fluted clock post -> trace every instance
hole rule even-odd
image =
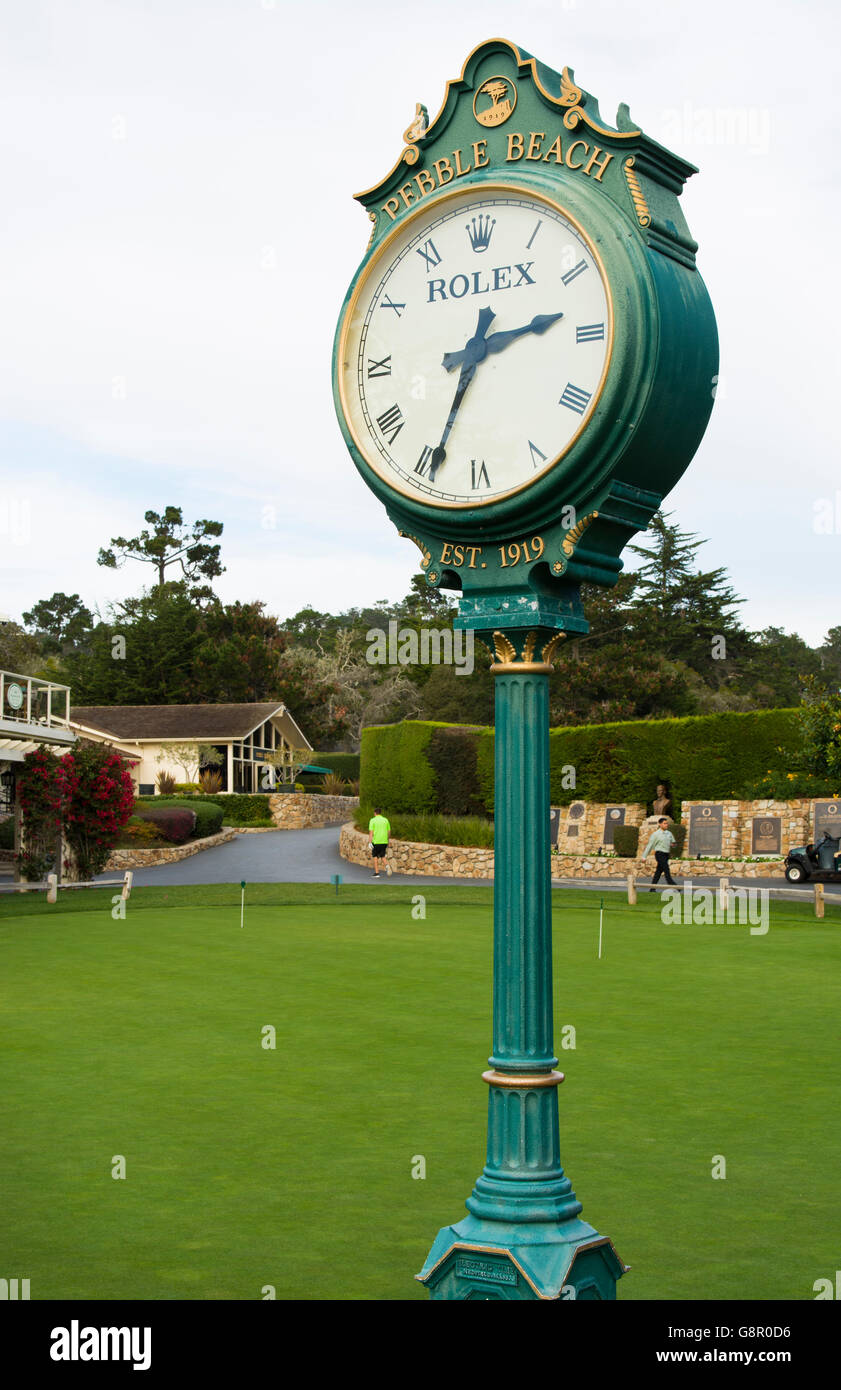
[[[623,1266],[610,1242],[578,1217],[582,1208],[561,1165],[557,1087],[563,1080],[553,1048],[551,879],[548,826],[550,814],[548,684],[551,654],[565,635],[546,628],[484,634],[495,650],[495,838],[493,1050],[482,1078],[488,1085],[487,1163],[466,1203],[469,1217],[440,1231],[419,1278],[440,1299],[613,1298]]]
[[[370,242],[340,310],[334,347],[333,392],[339,423],[353,463],[402,536],[417,544],[428,585],[459,594],[458,626],[486,641],[496,654],[495,974],[487,1162],[467,1203],[468,1217],[440,1232],[420,1277],[435,1298],[612,1298],[623,1267],[608,1241],[585,1223],[559,1157],[557,1062],[553,1054],[549,837],[548,670],[557,643],[588,631],[580,586],[611,588],[622,570],[621,550],[650,520],[687,467],[705,432],[718,378],[718,332],[679,197],[695,167],[638,128],[624,103],[611,126],[568,65],[556,71],[506,39],[491,39],[471,51],[433,119],[419,102],[398,160],[379,182],[357,195],[371,222]]]

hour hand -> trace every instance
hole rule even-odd
[[[517,338],[529,333],[543,334],[554,322],[563,317],[563,313],[535,316],[529,324],[515,329],[495,333],[484,340],[485,351],[489,354],[501,351]],[[465,357],[465,351],[453,353],[445,353],[441,363],[448,372],[460,366]]]

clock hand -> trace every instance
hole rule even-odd
[[[453,402],[439,444],[432,452],[428,476],[430,481],[434,481],[438,469],[446,457],[445,446],[466,391],[475,374],[478,364],[486,354],[486,342],[485,335],[495,315],[489,308],[484,308],[479,312],[476,332],[468,341],[464,350],[460,355],[461,370]]]
[[[556,314],[535,316],[529,324],[519,328],[495,333],[484,341],[485,354],[499,352],[516,339],[528,333],[542,334],[556,321],[564,316],[561,312]],[[467,349],[463,352],[445,353],[442,362],[445,369],[449,372],[465,360]]]

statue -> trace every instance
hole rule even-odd
[[[652,814],[658,817],[667,816],[671,818],[672,802],[667,792],[666,786],[660,782],[656,787],[657,794],[652,806]]]

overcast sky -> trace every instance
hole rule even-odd
[[[1,0],[0,163],[3,309],[0,318],[0,614],[13,617],[54,591],[77,592],[93,607],[136,591],[146,575],[135,564],[118,573],[96,567],[96,553],[114,534],[136,535],[146,509],[180,504],[186,515],[224,521],[222,598],[261,599],[282,618],[307,604],[334,610],[404,594],[417,567],[415,546],[400,538],[352,465],[334,417],[330,377],[333,333],[345,291],[365,251],[371,224],[351,194],[378,182],[393,165],[418,100],[434,113],[473,46],[499,34],[559,70],[568,64],[611,123],[622,100],[645,131],[700,167],[682,199],[719,324],[722,355],[719,395],[703,445],[666,504],[682,527],[710,539],[698,556],[704,567],[727,566],[750,628],[779,625],[817,643],[840,618],[841,512],[838,313],[839,153],[837,0],[781,4],[736,0],[527,0],[511,3],[435,0],[407,8],[380,0],[194,0]]]

